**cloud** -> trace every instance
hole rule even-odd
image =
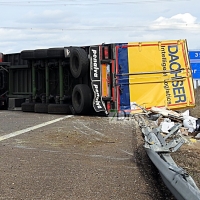
[[[189,13],[186,13],[182,14],[178,14],[173,16],[169,18],[164,17],[160,17],[154,21],[153,22],[150,26],[150,29],[153,30],[175,30],[173,29],[182,30],[182,29],[185,30],[192,32],[200,32],[200,25],[197,21],[197,18],[193,16]]]
[[[124,5],[117,6],[116,9],[110,10],[110,7],[102,5],[87,7],[82,6],[70,7],[49,7],[49,9],[39,7],[30,9],[27,11],[21,12],[23,15],[17,15],[8,21],[3,21],[0,30],[0,36],[1,40],[0,47],[0,51],[7,53],[19,52],[25,49],[50,48],[50,47],[77,46],[99,44],[103,42],[108,43],[115,43],[135,41],[154,41],[161,40],[182,39],[187,38],[190,40],[190,44],[200,48],[200,44],[196,42],[199,37],[200,28],[198,22],[198,18],[189,13],[179,14],[174,15],[171,17],[158,17],[158,16],[170,14],[175,12],[165,6],[160,10],[156,6],[156,11],[154,12],[154,4],[150,4],[151,8],[143,7],[141,13],[141,4],[138,4],[139,8],[131,4],[124,9],[122,9]],[[166,12],[162,12],[164,8]]]
[[[153,22],[156,24],[164,25],[177,24],[183,24],[181,23],[188,24],[195,24],[196,20],[196,17],[192,16],[190,13],[187,13],[183,14],[178,14],[174,16],[173,16],[170,18],[160,17]]]

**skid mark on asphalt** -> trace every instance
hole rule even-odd
[[[33,130],[38,129],[45,126],[55,123],[68,118],[72,117],[74,115],[69,115],[67,116],[53,120],[46,122],[43,123],[38,125],[34,126],[21,130],[8,134],[4,135],[5,136],[0,136],[0,141],[1,141],[17,136],[22,134],[25,133],[29,132]]]
[[[83,134],[88,135],[89,135],[89,134],[81,130],[79,127],[73,126],[74,128]]]
[[[88,131],[84,131],[80,128],[76,126],[73,126],[75,129],[79,131],[79,133],[81,133],[88,136],[88,135],[92,135],[86,132]],[[98,140],[96,141],[101,141],[101,139],[96,137],[94,139]]]
[[[77,126],[77,122],[81,127],[73,126],[81,132],[85,134],[96,134],[99,136],[104,137],[106,136],[102,133],[91,128],[90,128],[83,123],[85,122],[77,121],[72,123],[76,123]],[[89,130],[89,133],[88,132]]]
[[[132,156],[133,156],[133,153],[131,153],[125,150],[121,149],[119,149],[120,151]]]
[[[61,153],[67,155],[77,155],[82,157],[85,156],[83,157],[99,158],[111,160],[122,161],[126,160],[130,160],[130,157],[118,157],[106,156],[99,154],[91,154],[75,153],[71,153],[62,151],[58,151],[52,150],[42,149],[44,150],[40,150],[39,151],[43,152],[52,153],[59,153],[59,154]],[[21,146],[15,145],[17,146],[13,146],[16,148],[30,150],[34,150],[38,151],[39,150],[37,148],[30,148],[25,146]]]

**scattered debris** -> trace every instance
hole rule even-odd
[[[190,138],[190,140],[192,143],[196,143],[197,142],[196,139]]]
[[[196,131],[200,131],[200,119],[193,117],[189,115],[189,110],[184,111],[186,112],[180,113],[179,113],[175,111],[169,110],[165,108],[164,108],[153,107],[149,110],[153,113],[159,114],[163,116],[164,117],[170,118],[172,120],[176,122],[180,122],[182,123],[184,128],[186,128],[184,131],[185,136],[186,135],[188,134],[185,131],[187,129],[188,132],[191,133],[195,132]],[[167,126],[165,122],[164,126]],[[183,130],[181,131],[182,133],[183,131]]]
[[[178,119],[182,119],[182,115],[181,114],[171,110],[166,110],[168,109],[164,108],[153,107],[149,110],[154,113],[158,113],[164,116],[165,117],[170,117],[170,116]]]
[[[157,168],[165,184],[173,194],[178,200],[186,200],[191,199],[196,200],[200,200],[200,191],[196,184],[190,175],[182,168],[177,165],[169,154],[176,151],[184,144],[189,141],[191,143],[195,143],[197,142],[196,138],[200,138],[200,132],[193,138],[190,137],[186,140],[184,136],[188,136],[192,133],[200,131],[200,119],[190,116],[188,110],[182,113],[181,113],[163,108],[151,107],[149,115],[141,115],[137,114],[133,117],[138,124],[143,134],[145,143],[144,147],[149,157]]]
[[[200,133],[198,133],[195,137],[196,139],[200,139]]]
[[[180,127],[180,131],[183,136],[188,136],[189,134],[187,128],[183,127]]]

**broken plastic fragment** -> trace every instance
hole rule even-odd
[[[198,133],[195,137],[196,139],[200,139],[200,133]]]

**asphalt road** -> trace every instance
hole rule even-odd
[[[119,200],[161,200],[174,199],[169,191],[162,182],[156,169],[152,164],[145,152],[143,148],[143,139],[140,132],[137,131],[133,122],[119,123],[112,122],[106,117],[73,116],[55,115],[31,113],[24,113],[20,111],[0,111],[0,195],[0,199],[33,200],[31,199],[48,200],[95,200],[93,199],[104,200],[110,199]]]

